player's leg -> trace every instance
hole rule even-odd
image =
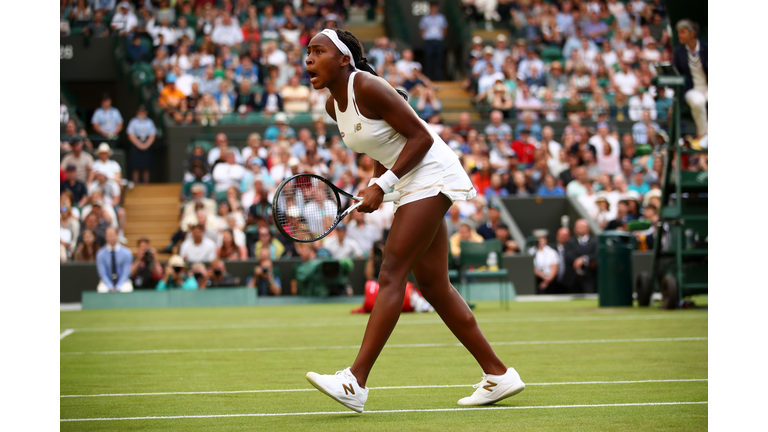
[[[506,373],[507,368],[495,353],[481,331],[470,308],[450,282],[448,275],[448,250],[449,246],[446,223],[442,220],[431,245],[413,269],[420,291],[424,297],[433,307],[456,337],[470,351],[486,374],[499,375]]]
[[[451,203],[443,194],[409,203],[400,207],[396,214],[385,245],[384,259],[379,276],[379,291],[365,333],[361,348],[351,370],[361,387],[365,386],[369,372],[387,341],[399,318],[401,312],[407,278],[414,266],[430,246]]]

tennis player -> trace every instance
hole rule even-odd
[[[477,195],[456,154],[416,114],[406,101],[407,96],[397,91],[375,73],[363,56],[360,41],[349,31],[325,29],[309,42],[306,69],[314,89],[329,88],[331,95],[326,104],[327,113],[337,121],[344,143],[355,152],[368,154],[376,161],[374,177],[360,195],[364,198],[357,211],[369,213],[379,208],[384,195],[393,188],[402,194],[399,202],[395,202],[395,216],[387,239],[379,281],[379,292],[368,323],[359,353],[352,366],[333,375],[325,375],[309,372],[306,377],[316,388],[354,411],[362,412],[368,396],[366,384],[370,371],[399,319],[408,275],[413,271],[421,292],[453,333],[475,358],[483,370],[483,378],[473,394],[458,401],[458,405],[481,405],[490,404],[521,392],[526,387],[514,368],[509,368],[499,359],[482,333],[468,305],[451,284],[448,277],[448,237],[444,216],[454,200],[468,200]]]

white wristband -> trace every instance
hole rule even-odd
[[[369,187],[376,183],[376,181],[380,178],[376,177],[372,177],[369,181],[368,183],[368,187]]]
[[[389,193],[392,188],[400,179],[390,170],[388,170],[379,178],[374,182],[380,186],[384,193]]]

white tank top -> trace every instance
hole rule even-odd
[[[347,147],[356,152],[367,154],[388,169],[393,167],[406,143],[407,139],[399,133],[384,120],[375,120],[366,118],[360,113],[356,103],[354,91],[354,79],[359,71],[355,71],[350,76],[348,82],[347,108],[345,112],[340,111],[337,101],[334,100],[336,118],[343,142]],[[459,159],[449,146],[422,120],[433,139],[432,146],[422,161],[414,168],[412,172],[423,166],[436,161],[443,167],[447,167]]]

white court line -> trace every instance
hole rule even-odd
[[[258,393],[274,393],[315,391],[316,389],[303,388],[301,389],[278,389],[256,390],[216,391],[182,392],[131,393],[115,394],[71,395],[60,395],[60,398],[108,397],[145,396],[168,395],[194,395],[217,394]],[[708,379],[663,379],[659,380],[610,381],[570,382],[538,383],[526,383],[526,386],[545,386],[568,385],[622,384],[651,383],[686,382],[699,382],[708,381]],[[447,388],[468,387],[472,387],[471,383],[464,385],[440,385],[406,386],[369,387],[369,390],[415,389]]]
[[[708,404],[708,401],[695,401],[691,402],[658,402],[636,403],[610,404],[553,405],[547,406],[528,406],[512,407],[508,406],[486,407],[453,408],[431,409],[387,410],[366,411],[361,414],[406,413],[439,412],[463,412],[483,410],[515,410],[538,409],[583,408],[610,407],[662,406]],[[157,420],[180,419],[222,418],[245,417],[268,417],[291,416],[324,415],[337,415],[341,414],[356,415],[351,411],[333,411],[329,412],[309,412],[275,413],[231,414],[207,415],[173,416],[154,416],[138,417],[102,418],[60,419],[60,422],[108,421],[133,420]]]
[[[60,334],[60,340],[64,339],[64,338],[73,333],[74,333],[75,330],[73,329],[66,329],[65,331]]]
[[[165,331],[188,330],[238,329],[261,328],[269,328],[318,327],[367,325],[367,320],[363,321],[331,322],[321,323],[314,322],[306,323],[296,323],[238,324],[204,325],[172,326],[113,327],[95,327],[77,328],[77,332],[111,332],[134,331]],[[706,318],[706,313],[686,315],[677,314],[673,315],[631,315],[625,316],[557,317],[495,319],[476,319],[480,323],[512,323],[535,322],[561,322],[584,321],[613,321],[636,320],[666,320]],[[399,321],[398,326],[407,325],[424,325],[443,324],[442,320]]]
[[[97,354],[108,355],[151,354],[207,353],[228,352],[255,352],[278,351],[323,350],[360,349],[360,345],[347,345],[345,346],[323,346],[277,347],[229,348],[185,349],[145,350],[121,351],[100,351],[78,352],[61,352],[60,356]],[[489,345],[507,346],[512,345],[539,345],[562,344],[581,344],[614,343],[657,342],[707,341],[708,337],[677,337],[673,338],[650,338],[616,339],[576,340],[528,341],[493,342]],[[434,344],[387,344],[386,348],[423,348],[446,347],[462,347],[462,343],[436,343]]]

